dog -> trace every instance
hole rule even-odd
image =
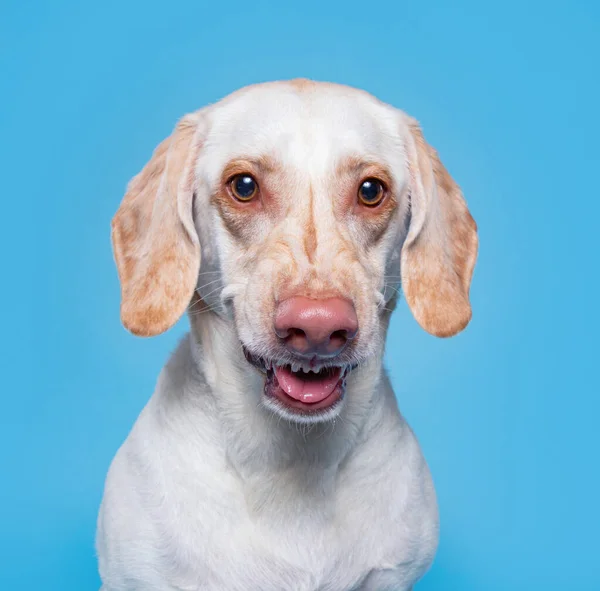
[[[110,466],[98,519],[97,551],[103,591],[409,591],[431,565],[438,543],[438,511],[431,476],[415,436],[400,413],[382,362],[386,332],[401,289],[414,317],[426,332],[446,338],[464,329],[471,317],[469,290],[478,248],[477,228],[460,191],[413,118],[361,90],[329,83],[294,80],[248,86],[182,119],[130,184],[112,223],[112,243],[121,286],[121,321],[134,335],[153,336],[170,329],[187,310],[192,327],[162,371],[154,393]]]

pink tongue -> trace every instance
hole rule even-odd
[[[337,368],[325,371],[317,375],[300,372],[294,373],[289,366],[283,366],[279,367],[275,367],[274,371],[281,389],[289,396],[294,399],[308,404],[320,402],[329,396],[333,391],[340,380],[341,368]]]

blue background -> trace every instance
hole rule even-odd
[[[186,320],[164,336],[148,340],[133,338],[119,325],[119,289],[109,242],[109,223],[127,183],[180,116],[251,82],[300,76],[343,82],[364,88],[416,116],[463,190],[480,229],[481,248],[472,290],[474,321],[461,336],[439,341],[420,330],[403,302],[393,321],[387,358],[401,407],[418,434],[436,480],[442,520],[441,544],[435,564],[418,591],[600,590],[600,522],[598,336],[600,105],[599,64],[600,3],[575,1],[563,2],[309,2],[279,6],[263,2],[12,1],[0,7],[0,153],[2,216],[2,324],[0,404],[0,590],[82,591],[99,587],[93,544],[96,514],[110,460],[151,393],[160,368],[186,328]]]

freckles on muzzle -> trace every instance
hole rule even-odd
[[[256,297],[245,299],[246,317],[254,329],[244,349],[248,361],[265,375],[263,401],[269,409],[293,419],[327,420],[340,411],[345,394],[347,377],[357,366],[361,358],[357,353],[362,327],[358,325],[362,301],[356,299],[357,286],[364,284],[354,268],[354,260],[340,248],[329,249],[311,264],[298,251],[302,243],[279,239],[270,243],[269,254],[260,260],[255,271],[255,281],[251,282]],[[364,327],[369,328],[368,319]]]

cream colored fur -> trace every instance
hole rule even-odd
[[[338,85],[295,81],[250,86],[184,119],[131,184],[113,223],[113,243],[122,286],[122,322],[135,334],[152,335],[168,329],[187,308],[192,328],[161,373],[154,394],[111,465],[98,521],[97,549],[104,591],[310,591],[409,590],[431,565],[438,542],[438,514],[430,474],[415,437],[401,415],[382,364],[386,329],[401,285],[417,321],[430,333],[448,337],[465,327],[471,316],[468,293],[477,250],[476,228],[458,188],[412,118],[363,92]],[[291,295],[315,297],[339,295],[352,299],[359,319],[359,333],[345,362],[359,365],[349,373],[344,403],[317,417],[299,418],[264,398],[263,377],[244,357],[242,345],[257,355],[281,358],[272,325],[276,303]],[[261,202],[247,206],[236,203],[226,191],[227,174],[242,169],[259,179]],[[362,174],[386,175],[389,195],[378,209],[361,208],[355,196]]]

